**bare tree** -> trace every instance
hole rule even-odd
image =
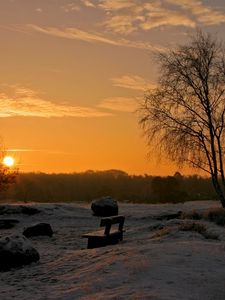
[[[2,164],[0,164],[0,192],[7,190],[11,184],[15,183],[18,173],[18,169],[16,168],[11,168],[7,167]]]
[[[160,68],[160,74],[157,88],[148,92],[141,104],[140,113],[140,123],[150,146],[159,146],[156,151],[166,154],[169,159],[179,164],[188,164],[194,167],[205,171],[211,176],[213,185],[221,202],[223,207],[225,207],[225,179],[224,172],[225,150],[225,50],[222,44],[216,39],[209,34],[198,31],[191,38],[190,42],[166,53],[159,53],[157,57]]]

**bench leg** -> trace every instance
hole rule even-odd
[[[93,237],[89,237],[88,240],[88,244],[87,248],[90,249],[101,247],[103,247],[107,245],[106,240],[105,238],[99,238]]]

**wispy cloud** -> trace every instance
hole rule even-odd
[[[138,1],[140,0],[99,0],[99,4],[98,7],[106,11],[106,19],[103,23],[107,29],[116,33],[125,34],[126,35],[139,30],[149,30],[163,26],[177,26],[194,27],[201,24],[208,25],[213,25],[225,22],[225,10],[209,7],[211,6],[205,4],[200,0],[163,0],[159,1],[155,0],[150,1],[146,0]]]
[[[7,152],[32,152],[36,150],[30,149],[7,149]]]
[[[81,8],[79,7],[81,6],[74,3],[69,3],[65,5],[64,5],[61,7],[66,13],[76,11],[80,11]]]
[[[83,4],[87,7],[91,7],[91,8],[95,7],[95,4],[93,2],[95,1],[86,0],[82,0]]]
[[[40,96],[34,91],[30,89],[26,88],[17,87],[12,92],[8,94],[4,93],[0,93],[0,117],[13,117],[17,116],[30,117],[43,117],[47,118],[52,117],[97,117],[110,116],[111,114],[99,110],[95,108],[88,107],[74,106],[62,104],[55,103],[44,98]]]
[[[146,13],[146,17],[143,22],[140,23],[139,27],[145,30],[148,30],[162,26],[178,26],[195,27],[196,23],[191,17],[186,14],[181,12],[182,11],[175,11],[170,9],[166,9],[162,7],[156,7],[153,5],[146,5],[146,6],[148,13]]]
[[[34,10],[38,13],[42,13],[43,11],[43,9],[41,8],[37,8]]]
[[[112,78],[111,80],[114,86],[116,86],[120,87],[134,90],[145,91],[149,89],[155,88],[155,84],[148,81],[142,77],[135,75],[123,75],[123,76],[115,78]]]
[[[30,152],[41,152],[49,154],[64,155],[75,155],[74,153],[70,152],[61,151],[57,151],[49,149],[28,149],[20,148],[22,149],[15,148],[17,149],[7,149],[7,152],[11,153],[15,153]]]
[[[123,112],[133,112],[137,109],[138,105],[137,100],[133,98],[123,97],[110,97],[105,99],[98,105],[99,107],[111,110]]]
[[[179,6],[183,9],[190,12],[194,17],[196,21],[197,24],[210,25],[216,25],[225,22],[225,9],[218,8],[213,8],[209,5],[203,4],[205,3],[201,0],[166,0],[167,3],[175,4],[175,5]]]
[[[84,8],[95,8],[96,6],[95,0],[78,0],[74,1],[70,0],[72,1],[61,6],[61,8],[65,13],[78,12],[82,10]]]
[[[186,10],[190,10],[192,14],[196,17],[197,21],[197,22],[208,25],[214,25],[219,24],[225,22],[225,10],[222,11],[218,9],[214,9],[209,6],[204,5],[202,1],[194,0],[167,0],[168,3],[174,4]]]
[[[84,41],[89,42],[99,42],[108,44],[113,45],[117,45],[117,42],[109,39],[97,34],[84,31],[80,30],[76,28],[67,28],[63,29],[52,27],[41,27],[36,25],[30,24],[27,26],[32,30],[42,33],[58,37],[70,39],[75,39]]]
[[[91,43],[102,43],[115,46],[119,46],[142,49],[151,50],[156,51],[154,50],[159,50],[163,51],[164,49],[161,47],[156,45],[152,45],[149,43],[138,41],[133,41],[125,39],[111,39],[104,36],[99,33],[92,33],[75,28],[64,28],[64,29],[52,27],[43,27],[32,24],[27,25],[27,27],[31,30],[41,33],[61,38],[77,40],[79,40]]]
[[[133,25],[135,21],[138,20],[138,17],[133,16],[129,15],[114,15],[116,16],[112,16],[106,20],[103,24],[109,31],[113,31],[114,33],[118,33],[123,35],[127,35],[137,30],[137,27]]]
[[[100,7],[110,12],[110,11],[114,10],[118,11],[118,10],[131,8],[135,6],[137,6],[136,5],[135,1],[131,0],[100,0],[99,3],[99,7]]]
[[[107,29],[115,32],[116,33],[126,34],[126,35],[139,30],[148,30],[162,26],[183,26],[194,27],[195,23],[188,15],[168,8],[163,7],[162,2],[158,1],[151,1],[151,2],[144,0],[140,3],[139,1],[133,0],[126,2],[121,1],[121,4],[113,1],[107,0],[100,4],[100,7],[104,8],[107,12],[106,16],[106,20],[103,24],[105,25]]]

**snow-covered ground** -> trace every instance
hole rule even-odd
[[[19,214],[7,215],[2,215],[1,218],[17,218],[20,222],[14,228],[0,231],[0,235],[4,236],[14,233],[22,233],[24,227],[40,222],[50,223],[54,231],[53,237],[39,237],[31,238],[32,244],[39,252],[41,258],[39,262],[6,272],[0,272],[0,299],[37,300],[52,299],[56,300],[97,299],[136,299],[167,300],[171,299],[214,300],[225,300],[225,229],[209,222],[184,220],[157,220],[156,216],[184,211],[191,211],[195,209],[203,209],[220,206],[215,202],[209,201],[207,202],[193,202],[182,204],[149,205],[135,204],[119,204],[119,213],[126,216],[124,241],[116,245],[94,249],[86,249],[87,240],[80,237],[83,233],[93,230],[99,227],[100,218],[92,216],[90,206],[79,204],[26,204],[40,209],[41,213],[31,216]],[[218,237],[218,239],[208,239],[196,232],[177,230],[183,222],[199,222],[207,227],[207,232]]]

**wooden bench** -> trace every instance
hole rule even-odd
[[[84,234],[83,236],[81,237],[88,238],[88,243],[87,248],[89,249],[107,246],[108,245],[112,245],[118,243],[118,242],[123,240],[123,231],[124,233],[123,227],[125,219],[125,217],[121,215],[117,216],[114,216],[110,217],[102,218],[100,223],[100,227],[105,227],[105,229],[103,229]],[[117,224],[118,222],[118,229],[115,229],[111,228],[113,224]]]

